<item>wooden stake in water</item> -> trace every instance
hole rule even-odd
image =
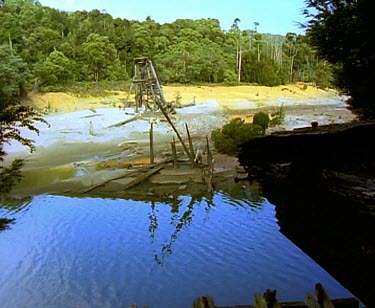
[[[191,154],[194,155],[195,151],[194,150],[192,141],[188,127],[187,123],[185,123],[186,130],[189,144],[189,149]],[[192,163],[193,168],[195,165],[196,167],[196,163]]]
[[[173,164],[174,168],[177,168],[178,167],[177,162],[177,154],[175,140],[173,136],[173,141],[171,142],[172,154],[173,160]]]
[[[153,122],[151,122],[150,131],[149,130],[150,144],[150,164],[153,164],[154,162],[154,148],[153,131]]]

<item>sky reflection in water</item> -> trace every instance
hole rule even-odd
[[[219,192],[210,199],[181,196],[177,199],[158,202],[149,202],[118,199],[78,198],[45,195],[36,197],[18,210],[4,207],[0,208],[0,215],[17,220],[9,230],[0,233],[0,297],[7,307],[128,307],[132,302],[141,305],[149,305],[153,308],[178,307],[190,307],[194,298],[208,294],[214,296],[217,305],[244,304],[252,303],[254,293],[270,288],[278,289],[280,300],[303,300],[307,291],[312,291],[316,282],[321,281],[333,298],[353,296],[280,233],[275,216],[275,207],[266,200],[254,199],[239,195],[235,197]]]

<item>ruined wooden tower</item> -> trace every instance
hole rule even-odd
[[[138,109],[143,107],[147,110],[155,111],[159,110],[161,106],[163,107],[167,105],[165,100],[158,76],[157,75],[154,67],[151,60],[146,57],[140,57],[134,59],[134,74],[131,86],[130,92],[134,91],[135,99],[135,108],[138,113]]]

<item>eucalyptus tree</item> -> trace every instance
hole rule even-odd
[[[299,49],[298,43],[297,40],[298,39],[296,34],[294,33],[287,33],[285,40],[284,39],[283,47],[285,58],[289,67],[289,82],[293,82],[294,80],[294,69],[293,71],[294,65],[294,60],[298,53]]]
[[[242,56],[242,43],[241,38],[242,34],[240,30],[239,25],[240,20],[239,18],[235,18],[231,28],[231,30],[234,34],[236,38],[236,64],[237,80],[238,84],[241,80],[241,76]]]

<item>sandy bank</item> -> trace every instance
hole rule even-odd
[[[233,86],[229,87],[225,86],[163,86],[163,91],[167,101],[171,101],[175,100],[176,95],[181,95],[181,104],[189,104],[193,102],[202,103],[211,100],[218,102],[222,107],[235,108],[238,103],[250,102],[254,103],[258,106],[264,106],[270,101],[282,98],[287,98],[296,101],[319,97],[324,98],[329,98],[337,95],[334,90],[325,91],[311,85],[293,84],[288,85],[273,87],[243,85],[245,86]],[[105,91],[101,97],[85,96],[79,96],[67,93],[58,92],[41,94],[31,94],[25,99],[23,103],[33,106],[38,109],[48,112],[69,112],[94,108],[116,107],[121,106],[128,95],[127,88],[122,91]]]

